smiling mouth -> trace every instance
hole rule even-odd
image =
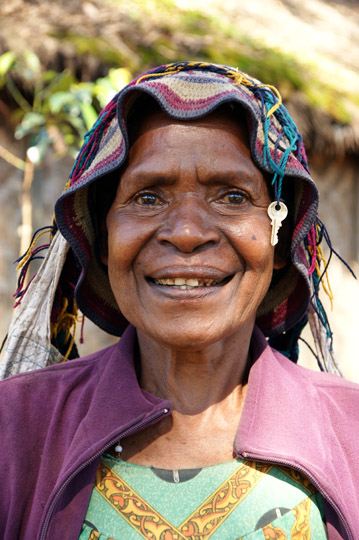
[[[197,288],[201,288],[217,286],[223,286],[231,280],[233,276],[228,276],[228,277],[218,280],[207,278],[209,279],[201,278],[185,278],[179,277],[173,278],[155,279],[149,278],[151,282],[156,284],[160,286],[173,287],[178,288],[182,290],[187,290]]]

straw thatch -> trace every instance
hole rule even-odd
[[[89,0],[85,1],[61,0],[54,2],[50,0],[8,0],[0,5],[0,53],[10,50],[19,51],[29,49],[37,54],[46,68],[58,71],[68,69],[81,80],[93,80],[106,74],[110,66],[126,66],[134,74],[161,62],[187,58],[200,59],[211,44],[211,36],[206,31],[206,13],[202,21],[199,16],[190,24],[184,27],[177,7],[173,19],[167,23],[158,1],[147,2],[147,11],[141,14],[140,3],[134,3],[129,0]],[[286,103],[303,133],[308,148],[313,151],[330,155],[359,154],[359,116],[358,107],[352,107],[345,122],[337,120],[328,107],[314,106],[300,90],[291,88],[286,94]],[[273,27],[265,6],[276,3],[278,14],[280,8],[287,18],[296,22],[309,16],[305,8],[310,2],[261,0],[262,9],[255,12],[241,12],[247,5],[246,0],[240,3],[227,0],[234,21],[239,20],[241,14],[246,13],[249,29],[249,22],[255,23],[257,17],[259,28],[265,18],[269,33],[273,36]],[[359,20],[358,4],[349,0],[331,0],[328,9],[345,9],[343,20]],[[355,58],[359,58],[359,41],[357,35],[348,36],[344,27],[341,32],[349,42],[344,44],[352,54],[346,54],[347,68],[355,70]],[[326,10],[326,2],[319,0],[311,1]],[[339,64],[340,53],[336,50],[332,57]],[[283,29],[286,24],[274,29],[279,32]],[[208,9],[216,3],[207,1]],[[328,39],[328,54],[331,55],[330,44]],[[154,10],[151,14],[151,2]],[[301,36],[307,40],[310,36]],[[227,5],[225,0],[220,5]]]

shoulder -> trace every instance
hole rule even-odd
[[[293,379],[301,383],[306,382],[316,388],[319,392],[321,391],[325,393],[326,391],[344,393],[349,392],[359,396],[359,384],[348,380],[336,374],[320,371],[316,371],[294,363],[277,351],[271,349],[274,355],[284,370],[293,377]]]
[[[302,417],[305,411],[313,418],[313,411],[317,411],[318,415],[322,415],[322,420],[334,420],[340,418],[347,424],[349,420],[355,417],[359,406],[359,385],[334,374],[311,370],[296,364],[271,347],[266,340],[261,332],[256,328],[254,333],[253,348],[255,362],[251,369],[252,379],[255,388],[257,399],[264,395],[273,402],[280,400],[285,406],[286,410],[290,409],[292,414],[296,413]]]
[[[359,417],[358,413],[359,407],[359,385],[335,374],[319,372],[314,372],[306,369],[300,366],[297,366],[299,370],[305,370],[305,375],[310,382],[313,388],[316,392],[321,406],[325,409],[325,413],[334,423],[336,418],[341,421],[342,425],[346,424],[353,429],[355,424],[359,433]]]
[[[279,371],[282,381],[289,392],[293,392],[296,396],[298,403],[302,402],[311,403],[313,413],[316,409],[318,415],[330,422],[340,421],[343,424],[350,425],[354,422],[359,430],[359,416],[357,412],[359,409],[359,385],[340,376],[332,373],[314,371],[294,363],[276,351],[273,352],[280,367]]]
[[[72,390],[77,384],[84,385],[91,385],[92,381],[96,382],[96,373],[102,371],[107,363],[110,362],[117,349],[117,344],[111,346],[84,357],[68,361],[47,367],[15,375],[0,381],[0,411],[4,406],[7,408],[12,404],[24,403],[24,399],[35,399],[35,403],[43,402],[47,399],[51,399],[60,393]]]
[[[359,474],[359,460],[358,456],[359,438],[359,386],[334,374],[316,372],[295,364],[263,342],[260,356],[251,370],[242,418],[243,433],[249,447],[253,442],[263,450],[263,433],[266,433],[265,446],[275,450],[279,456],[285,447],[289,455],[306,457],[308,464],[316,460],[319,464],[323,458],[322,451],[327,455],[327,461],[333,457],[334,463],[341,462],[345,470],[352,468]]]
[[[255,327],[252,340],[252,349],[254,356],[254,363],[253,367],[261,373],[261,378],[274,384],[280,384],[282,381],[286,385],[292,386],[296,388],[302,387],[303,389],[310,388],[319,392],[325,393],[336,394],[349,393],[356,396],[359,395],[359,385],[335,374],[324,372],[315,371],[296,364],[275,349],[270,346],[263,334],[258,327]]]
[[[16,375],[0,381],[0,423],[9,416],[9,410],[18,411],[18,415],[28,416],[32,414],[38,415],[41,410],[45,421],[56,411],[59,416],[71,407],[81,415],[90,407],[96,393],[102,399],[108,395],[109,387],[114,388],[120,386],[122,390],[127,388],[129,379],[133,380],[134,362],[133,351],[135,343],[135,330],[131,328],[125,332],[120,341],[113,345],[85,357],[68,361],[48,367]],[[64,403],[66,407],[61,408]]]
[[[86,357],[65,362],[60,364],[13,376],[0,382],[0,430],[1,434],[0,447],[0,452],[6,452],[10,459],[14,460],[14,454],[21,448],[30,455],[35,447],[40,455],[47,439],[51,440],[53,445],[59,444],[63,445],[65,440],[71,441],[79,426],[90,410],[93,402],[94,396],[99,394],[102,399],[105,390],[101,387],[109,384],[102,384],[104,373],[106,380],[113,378],[114,369],[110,366],[116,364],[118,356],[115,345]]]

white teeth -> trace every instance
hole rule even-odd
[[[186,285],[194,287],[197,287],[199,284],[198,279],[193,278],[191,279],[186,280]]]
[[[189,279],[177,277],[178,278],[171,279],[169,278],[154,280],[157,285],[170,286],[175,286],[183,290],[184,290],[196,287],[211,286],[216,284],[220,282],[220,280],[218,281],[211,279],[189,278]]]

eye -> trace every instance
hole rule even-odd
[[[155,206],[160,204],[160,200],[158,196],[152,193],[141,193],[137,195],[135,199],[136,203],[137,203],[143,206]]]
[[[245,203],[247,199],[247,197],[244,193],[236,191],[232,191],[228,192],[222,196],[222,201],[228,204],[236,206],[241,205]]]

